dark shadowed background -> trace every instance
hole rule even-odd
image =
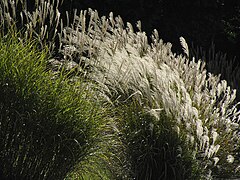
[[[175,52],[180,50],[179,37],[182,36],[186,39],[189,44],[193,43],[206,49],[208,49],[212,42],[216,45],[216,50],[226,52],[231,57],[240,55],[239,47],[240,45],[240,0],[194,0],[196,1],[188,0],[65,0],[61,8],[62,13],[66,10],[71,12],[74,8],[80,10],[90,8],[98,10],[99,14],[107,16],[112,11],[116,16],[119,15],[123,18],[124,22],[128,21],[134,24],[140,19],[142,23],[142,30],[146,31],[149,36],[154,28],[159,31],[160,36],[163,40],[174,44],[173,49]]]

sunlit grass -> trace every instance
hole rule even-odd
[[[102,139],[106,124],[107,119],[104,108],[87,83],[81,81],[75,82],[70,81],[64,73],[60,73],[58,77],[53,78],[52,72],[47,70],[46,51],[38,52],[34,42],[20,42],[16,35],[8,34],[0,39],[0,91],[1,95],[0,102],[0,144],[0,172],[2,178],[31,179],[62,179],[78,165],[84,161],[93,153],[97,152],[101,155],[101,150],[97,149],[97,145]],[[108,138],[104,138],[107,144]],[[82,169],[78,169],[80,174]]]
[[[190,161],[188,170],[192,171],[189,175],[196,173],[201,172],[199,178],[222,177],[234,177],[239,176],[238,165],[238,160],[230,161],[228,157],[238,157],[239,145],[239,136],[238,129],[239,125],[240,113],[237,109],[238,104],[235,104],[236,91],[230,88],[225,80],[221,81],[219,77],[212,74],[205,69],[205,64],[202,60],[189,59],[186,41],[182,38],[180,39],[186,55],[175,55],[171,50],[171,43],[165,43],[160,39],[156,30],[153,32],[151,45],[149,44],[145,33],[141,31],[141,22],[136,23],[139,31],[135,32],[131,24],[127,23],[126,28],[120,17],[114,18],[112,13],[109,14],[109,18],[103,17],[98,17],[97,11],[90,10],[88,11],[81,11],[79,16],[74,17],[81,20],[75,22],[73,28],[66,28],[63,39],[66,45],[63,48],[62,53],[70,49],[74,55],[78,52],[82,58],[84,57],[93,67],[89,73],[89,78],[98,83],[99,89],[116,108],[121,108],[118,104],[123,104],[129,107],[123,110],[125,114],[123,121],[127,119],[137,126],[137,123],[142,122],[138,113],[145,115],[150,112],[154,117],[166,125],[166,129],[174,135],[176,132],[179,136],[179,145],[182,149],[186,148],[189,154]],[[141,146],[145,139],[149,136],[150,132],[143,131],[145,127],[139,127],[141,140],[136,143]],[[138,177],[139,173],[134,170],[137,165],[136,161],[131,162],[134,177]],[[141,108],[136,107],[130,108],[131,104],[125,104],[129,100],[138,103]],[[145,154],[138,147],[134,154],[139,158]],[[151,166],[151,155],[148,164],[143,168],[146,173]],[[85,21],[88,12],[90,21],[87,27]],[[162,138],[164,133],[154,137],[155,139]],[[151,127],[151,121],[143,121],[147,123],[147,127]],[[151,179],[152,174],[151,169],[148,173],[148,178]],[[127,113],[129,108],[131,113],[137,112],[135,116]],[[180,160],[175,167],[182,167]],[[170,142],[175,140],[170,138],[165,140]],[[163,111],[166,118],[161,119]],[[130,154],[134,146],[130,146]],[[121,125],[123,132],[126,127]],[[89,54],[85,57],[84,52]],[[158,131],[163,131],[160,127]],[[235,171],[231,175],[230,171]],[[169,160],[165,159],[164,163]],[[161,171],[160,165],[158,170]],[[159,152],[160,155],[164,152]],[[131,145],[127,143],[126,146]],[[184,162],[184,155],[182,159]]]
[[[189,58],[189,51],[185,39],[181,37],[180,41],[185,54],[177,56],[171,52],[171,43],[165,43],[158,37],[158,32],[154,29],[151,44],[141,28],[141,23],[137,22],[138,32],[136,32],[130,23],[125,24],[119,16],[115,18],[111,12],[108,17],[98,17],[97,11],[90,10],[78,12],[74,11],[73,22],[68,22],[66,27],[62,22],[58,9],[59,1],[54,1],[55,5],[48,1],[37,1],[32,12],[21,11],[21,17],[17,17],[14,4],[9,7],[8,1],[3,1],[0,17],[2,26],[0,45],[0,123],[0,174],[3,178],[38,179],[147,179],[208,179],[212,177],[237,177],[239,173],[239,162],[238,158],[239,146],[239,126],[240,114],[235,103],[236,91],[231,89],[226,82],[206,70],[204,61]],[[55,53],[62,57],[61,63],[75,62],[78,66],[66,72],[64,66],[56,70],[51,69],[48,63],[49,54],[52,59]],[[22,10],[27,10],[24,5],[26,1],[18,1]],[[59,39],[59,49],[55,49],[55,43]],[[18,28],[19,34],[14,33]],[[13,28],[13,35],[9,32]],[[19,21],[22,26],[19,30]],[[42,51],[38,51],[39,46]]]

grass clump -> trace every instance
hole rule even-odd
[[[99,134],[102,133],[104,119],[104,108],[100,107],[100,103],[87,85],[80,81],[76,82],[72,82],[60,73],[59,77],[53,79],[53,74],[47,70],[46,52],[38,52],[34,42],[20,42],[16,34],[8,34],[0,39],[0,137],[0,175],[1,179],[62,179],[90,154],[95,148],[96,143],[99,139]]]
[[[235,103],[236,91],[230,88],[225,80],[208,72],[203,61],[197,60],[189,55],[188,46],[184,38],[180,37],[180,42],[183,48],[184,56],[172,53],[170,43],[164,43],[159,37],[158,32],[154,30],[150,44],[146,35],[141,29],[141,22],[137,23],[137,33],[130,23],[125,24],[120,17],[113,17],[113,12],[107,17],[99,17],[97,11],[74,11],[72,23],[67,20],[67,27],[63,24],[58,9],[58,5],[50,5],[51,1],[36,1],[32,12],[28,12],[23,5],[21,40],[10,35],[2,36],[0,56],[1,90],[2,97],[0,102],[1,122],[0,126],[2,143],[0,147],[1,174],[4,178],[37,179],[107,179],[194,179],[228,178],[240,177],[239,164],[239,128],[240,112],[237,108],[239,104]],[[58,34],[59,47],[55,53],[59,55],[60,60],[52,59],[49,63],[60,68],[54,75],[47,68],[45,54],[36,52],[36,44],[43,49],[46,43],[52,56],[56,46],[54,42]],[[16,30],[14,14],[15,7],[12,3],[12,14],[8,12],[8,2],[4,1],[1,14],[4,30],[11,26]],[[64,63],[74,63],[74,69],[69,73],[64,70]],[[35,44],[28,43],[28,39],[37,39]],[[85,82],[81,81],[83,74]],[[102,104],[103,99],[108,103]],[[112,110],[108,110],[110,103]],[[220,59],[225,60],[223,55]],[[50,26],[44,23],[49,22]]]
[[[134,29],[130,23],[125,24],[119,16],[115,18],[111,12],[108,17],[103,17],[99,18],[97,12],[90,9],[87,11],[80,11],[79,16],[75,14],[75,21],[71,28],[66,27],[63,32],[64,37],[62,39],[65,44],[61,52],[67,52],[71,50],[73,55],[79,52],[81,59],[90,64],[91,70],[88,77],[98,83],[99,89],[108,100],[117,108],[121,108],[120,104],[124,104],[129,107],[122,110],[126,113],[120,118],[124,123],[119,125],[122,131],[126,136],[126,145],[130,150],[128,155],[134,159],[131,161],[135,178],[144,176],[152,180],[152,174],[157,172],[151,162],[152,156],[146,156],[141,147],[148,149],[152,145],[147,143],[148,139],[151,135],[151,131],[146,130],[154,125],[156,132],[165,132],[152,137],[157,141],[156,148],[161,150],[157,153],[160,158],[164,153],[163,148],[166,142],[173,145],[167,153],[176,152],[179,145],[184,152],[181,160],[169,168],[162,168],[161,163],[167,163],[168,159],[163,159],[163,161],[157,161],[157,169],[162,173],[157,176],[166,175],[166,180],[171,173],[162,172],[167,169],[175,168],[175,178],[178,178],[176,171],[182,174],[186,168],[189,176],[184,178],[198,177],[201,179],[209,179],[213,177],[239,177],[239,163],[238,159],[239,143],[239,125],[240,113],[237,108],[238,104],[234,101],[236,97],[236,90],[231,89],[225,80],[221,81],[219,77],[208,72],[205,68],[205,63],[200,60],[196,61],[194,57],[190,60],[188,46],[184,38],[180,38],[181,44],[184,50],[185,56],[172,53],[170,43],[164,43],[159,37],[158,32],[154,30],[151,44],[148,43],[147,36],[141,30],[141,22],[136,23],[139,31],[135,32]],[[144,166],[144,171],[136,171],[137,167],[141,167],[136,160],[144,156],[150,159],[144,160],[139,164],[147,162]],[[147,115],[149,112],[160,122],[155,124]],[[138,102],[139,106],[133,106],[133,109],[129,108],[132,104],[126,104],[128,101],[133,102]],[[131,132],[139,132],[139,137],[135,137]],[[142,122],[146,123],[146,126],[139,126]],[[166,118],[162,118],[162,112],[164,112]],[[186,166],[182,166],[182,162],[186,162]],[[174,139],[177,132],[178,138]],[[130,144],[136,142],[135,146]],[[90,20],[86,24],[86,19]],[[128,108],[133,114],[129,113]],[[133,125],[128,127],[129,123]],[[180,142],[175,144],[171,142]],[[130,132],[130,134],[124,132]]]
[[[201,171],[197,165],[196,162],[191,159],[191,156],[187,149],[186,145],[181,140],[177,132],[172,130],[174,121],[167,116],[165,110],[161,110],[159,117],[157,119],[151,112],[147,112],[138,102],[130,102],[129,104],[118,107],[120,116],[123,118],[119,121],[122,133],[122,140],[127,146],[126,152],[129,158],[130,167],[132,171],[132,177],[135,179],[144,180],[167,179],[199,179]]]

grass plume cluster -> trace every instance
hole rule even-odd
[[[20,0],[3,0],[0,4],[1,5],[0,12],[0,16],[1,28],[6,33],[10,27],[11,28],[20,31],[21,31],[21,35],[23,39],[37,39],[38,47],[42,49],[47,45],[48,47],[48,53],[53,54],[58,45],[56,43],[58,38],[58,34],[60,29],[63,25],[63,21],[60,16],[61,15],[58,9],[62,2],[58,0],[49,0],[45,1],[39,0],[34,1]]]
[[[165,44],[159,39],[157,31],[155,30],[152,37],[152,43],[148,44],[146,34],[141,31],[141,26],[140,21],[137,25],[139,31],[135,33],[132,26],[128,22],[126,29],[120,17],[114,19],[112,14],[107,18],[105,17],[99,18],[96,11],[88,10],[90,11],[81,11],[80,15],[74,18],[79,19],[72,29],[67,28],[66,34],[64,40],[68,40],[69,44],[68,48],[79,51],[78,48],[88,53],[88,62],[92,63],[93,68],[90,75],[93,80],[99,83],[104,94],[116,105],[128,102],[129,101],[138,102],[144,112],[150,114],[160,121],[162,113],[166,113],[166,116],[172,124],[171,131],[178,133],[180,140],[187,142],[187,146],[192,158],[204,172],[203,176],[216,176],[222,173],[231,176],[232,171],[236,170],[239,164],[237,157],[239,140],[238,129],[239,117],[239,112],[234,101],[236,94],[236,90],[231,90],[226,81],[222,81],[216,76],[205,70],[205,63],[200,60],[196,63],[193,57],[192,61],[186,56],[177,56],[171,52],[171,43]],[[88,26],[84,23],[88,12],[90,20]],[[235,161],[229,161],[229,157],[236,157]],[[157,164],[162,162],[158,160]],[[144,157],[144,153],[140,155]]]
[[[210,47],[207,51],[200,47],[196,47],[192,46],[190,55],[191,57],[195,57],[196,60],[200,59],[205,62],[206,62],[206,69],[216,75],[220,75],[220,77],[223,81],[223,79],[227,81],[230,87],[234,89],[239,89],[238,84],[240,83],[240,69],[236,58],[230,59],[229,61],[228,54],[220,52],[216,52],[214,43],[213,45],[212,43],[211,48]],[[237,92],[236,102],[237,101],[239,101],[240,97],[239,90]]]
[[[58,10],[59,1],[35,1],[35,9],[29,12],[25,1],[2,1],[1,6],[0,16],[3,29],[0,43],[0,74],[0,90],[3,95],[0,102],[1,118],[1,138],[0,161],[1,175],[4,177],[71,179],[103,178],[108,179],[202,179],[239,177],[239,126],[240,112],[235,101],[237,91],[230,88],[226,81],[206,70],[205,61],[197,60],[189,54],[188,46],[184,38],[180,36],[180,42],[183,47],[184,55],[177,55],[171,52],[171,43],[165,43],[160,39],[157,30],[153,31],[151,44],[141,28],[141,22],[137,23],[137,33],[130,23],[124,23],[120,17],[114,17],[112,12],[108,17],[99,17],[98,12],[91,9],[79,12],[75,10],[73,14],[73,21],[69,22],[64,26]],[[62,61],[75,61],[77,68],[66,74],[65,70],[59,68],[57,77],[47,66],[46,50],[53,57],[55,53],[63,55]],[[5,33],[11,28],[17,30],[17,11],[22,22],[18,38]],[[49,48],[42,52],[36,51],[36,47],[28,41],[35,38],[36,44],[44,50],[45,44]],[[73,72],[77,71],[76,78],[68,75]],[[56,52],[55,46],[57,38],[59,45]],[[17,3],[21,4],[19,12],[17,8]]]

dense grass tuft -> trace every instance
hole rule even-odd
[[[130,102],[129,104],[118,107],[120,116],[122,117],[120,122],[122,129],[122,139],[125,144],[127,144],[128,149],[126,151],[129,158],[129,162],[132,166],[131,167],[133,174],[133,178],[140,180],[170,179],[200,179],[201,170],[196,163],[196,162],[191,159],[191,156],[186,146],[179,137],[179,135],[172,128],[174,125],[174,119],[169,118],[163,110],[161,112],[158,119],[150,113],[145,111],[138,102]]]
[[[239,177],[239,164],[238,159],[239,139],[239,125],[240,113],[237,109],[238,104],[235,103],[236,91],[230,88],[225,80],[220,80],[219,76],[216,76],[206,70],[204,61],[199,60],[195,62],[195,58],[189,59],[188,46],[183,38],[180,39],[186,55],[176,55],[172,52],[170,43],[165,44],[159,37],[158,32],[155,30],[152,35],[152,43],[149,45],[147,37],[141,30],[141,22],[136,23],[139,30],[136,33],[130,23],[125,24],[119,16],[115,18],[111,12],[108,17],[99,17],[97,12],[90,9],[87,11],[81,11],[79,16],[75,16],[76,21],[71,28],[66,27],[64,33],[64,45],[62,51],[66,57],[69,51],[74,55],[78,53],[82,61],[88,62],[92,68],[89,73],[89,78],[98,83],[99,89],[103,94],[116,108],[121,108],[118,104],[123,104],[128,107],[121,110],[126,114],[121,118],[128,123],[133,124],[132,129],[120,124],[121,131],[140,132],[138,137],[126,134],[126,145],[130,150],[128,155],[133,157],[133,161],[129,162],[133,167],[132,171],[136,178],[143,177],[151,179],[156,170],[151,161],[152,157],[145,155],[141,148],[143,144],[147,149],[153,145],[147,143],[151,133],[145,129],[151,127],[153,123],[145,113],[151,113],[161,123],[156,126],[156,130],[163,133],[152,137],[158,142],[156,148],[163,149],[165,143],[177,142],[177,147],[171,147],[167,153],[174,152],[178,147],[178,142],[182,150],[186,149],[187,152],[186,157],[190,158],[186,165],[187,172],[192,171],[187,178],[197,175],[201,172],[199,178],[206,179],[213,177]],[[145,165],[140,166],[136,160],[143,156],[148,157]],[[185,167],[181,165],[181,161],[173,167],[181,172]],[[127,104],[128,101],[133,102],[138,102],[140,108],[131,104]],[[161,149],[157,154],[156,158],[160,157],[165,153]],[[159,166],[158,171],[165,171],[170,169],[156,165]],[[180,142],[173,138],[177,132]],[[168,176],[173,173],[163,172],[163,176]],[[142,122],[146,123],[146,126],[139,126]],[[166,118],[162,118],[162,112],[164,112]],[[131,146],[131,142],[136,142],[135,146]],[[167,163],[169,159],[164,159],[163,163]],[[90,18],[89,24],[84,20]],[[182,162],[185,161],[185,154],[182,158]],[[144,167],[142,170],[134,167]],[[163,129],[160,124],[164,124]],[[162,174],[156,176],[160,178]]]
[[[47,71],[46,56],[46,52],[38,52],[34,42],[30,42],[22,44],[17,37],[17,35],[8,35],[0,38],[0,129],[0,169],[1,179],[63,179],[78,163],[84,161],[94,148],[103,125],[104,117],[104,110],[100,105],[94,95],[89,89],[87,85],[80,81],[76,82],[70,82],[61,72],[58,78],[53,78],[51,71]]]
[[[36,1],[29,12],[26,0],[16,3],[5,1],[1,3],[0,21],[1,19],[0,61],[0,179],[142,179],[146,180],[165,179],[203,179],[240,177],[239,159],[240,139],[239,133],[240,113],[235,99],[237,92],[228,86],[228,82],[209,72],[213,60],[225,61],[226,57],[209,50],[209,67],[205,67],[206,63],[200,60],[200,56],[205,56],[202,52],[189,52],[188,46],[184,38],[180,37],[180,42],[183,47],[184,55],[177,55],[172,52],[170,43],[164,43],[159,37],[157,30],[153,31],[151,44],[145,33],[141,31],[141,22],[137,23],[137,33],[129,22],[125,24],[121,17],[114,17],[112,12],[108,17],[99,17],[98,12],[93,10],[73,11],[73,21],[64,25],[58,10],[59,1]],[[233,64],[226,64],[227,68],[221,62],[218,69],[227,74],[232,70],[239,74]],[[227,78],[232,86],[237,85],[233,74]],[[18,36],[13,32],[19,31]],[[39,52],[37,47],[43,50]],[[51,59],[46,56],[51,55]]]

